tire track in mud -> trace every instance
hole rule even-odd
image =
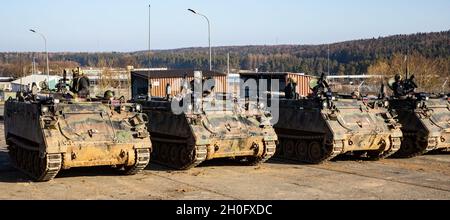
[[[222,196],[226,198],[232,199],[235,200],[241,200],[241,198],[236,197],[229,195],[213,190],[189,183],[178,180],[172,179],[172,178],[157,174],[157,173],[150,172],[146,173],[146,174],[158,177],[163,179],[168,180],[175,183],[184,185],[197,189],[201,191],[205,191]]]
[[[450,190],[432,186],[425,186],[420,184],[408,182],[406,181],[396,180],[383,177],[381,177],[366,175],[356,172],[347,171],[329,167],[319,167],[322,165],[317,165],[315,166],[306,166],[303,168],[311,169],[322,170],[334,172],[343,173],[348,175],[352,175],[367,178],[378,180],[382,180],[395,183],[413,186],[423,188],[437,190],[437,191],[450,192]],[[277,159],[273,159],[273,161],[283,162],[292,163],[293,161],[286,160],[275,158]]]

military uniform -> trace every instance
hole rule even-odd
[[[80,73],[79,70],[75,70],[73,75],[74,75],[72,84],[71,91],[72,92],[78,95],[78,97],[83,98],[88,98],[90,94],[89,90],[90,84],[89,79],[85,76],[81,75],[80,77]]]
[[[286,99],[294,99],[295,93],[296,92],[294,87],[295,87],[292,82],[289,82],[287,86],[285,88],[285,95]]]
[[[90,93],[89,90],[90,84],[89,79],[85,76],[83,76],[78,79],[77,87],[78,85],[78,96],[82,98],[86,98],[89,97]]]
[[[402,79],[400,75],[396,75],[395,77],[395,81],[392,85],[392,88],[395,96],[398,97],[404,96],[406,95],[404,91],[404,87]]]

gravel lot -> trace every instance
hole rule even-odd
[[[222,199],[266,200],[303,199],[443,199],[450,200],[450,154],[429,155],[403,160],[390,159],[377,162],[365,161],[358,161],[347,158],[343,158],[317,166],[297,164],[288,161],[272,160],[262,166],[254,167],[246,167],[229,160],[210,161],[197,168],[187,171],[174,171],[156,164],[152,164],[141,174],[134,176],[117,176],[110,168],[86,168],[63,171],[53,181],[46,183],[34,183],[27,177],[10,166],[6,146],[3,135],[3,123],[0,127],[0,199],[40,199],[74,199],[78,200],[105,199],[121,200],[125,199],[154,200],[167,199],[171,200]]]

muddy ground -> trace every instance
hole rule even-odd
[[[265,164],[257,167],[246,167],[229,160],[223,160],[207,162],[199,167],[188,171],[175,171],[153,163],[141,174],[134,176],[117,176],[110,168],[101,168],[75,169],[61,172],[54,181],[43,183],[35,183],[10,165],[3,135],[3,124],[0,125],[0,199],[78,199],[113,199],[117,200],[132,199],[156,200],[163,199],[177,200],[206,199],[283,200],[288,199],[394,199],[450,199],[450,154],[438,155],[428,155],[406,160],[389,159],[377,162],[352,160],[345,158],[319,165],[303,165],[281,160],[272,160]]]

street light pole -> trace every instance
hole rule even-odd
[[[189,9],[187,10],[195,14],[196,14],[205,18],[208,24],[208,33],[209,49],[209,68],[211,72],[212,70],[212,56],[211,39],[211,26],[209,18],[207,16],[197,12],[192,9]]]
[[[47,38],[42,33],[35,31],[37,30],[31,29],[30,30],[30,31],[39,35],[44,39],[45,47],[46,58],[47,74],[47,83],[51,83],[49,81],[49,59],[47,47]]]
[[[151,4],[149,4],[149,28],[148,26],[149,31],[148,44],[149,49],[148,54],[149,63],[148,64],[150,69],[151,67]]]

